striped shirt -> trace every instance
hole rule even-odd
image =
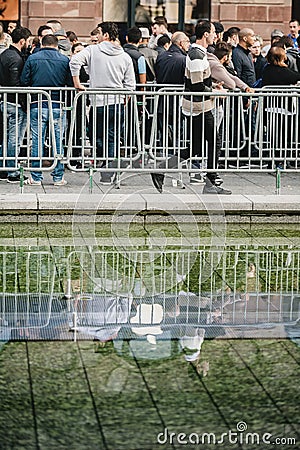
[[[191,47],[186,58],[185,79],[185,92],[212,92],[212,84],[211,73],[206,49],[195,43]],[[210,97],[196,96],[184,96],[182,107],[183,107],[183,113],[187,115],[198,115],[213,109],[213,102]]]

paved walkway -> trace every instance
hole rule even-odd
[[[281,179],[281,195],[276,195],[275,173],[252,173],[226,174],[222,175],[224,180],[223,186],[232,190],[233,194],[229,196],[202,195],[203,184],[190,184],[184,175],[185,189],[173,185],[175,178],[167,176],[163,193],[159,194],[153,186],[149,174],[122,174],[120,189],[100,184],[98,172],[94,176],[92,193],[89,192],[89,179],[87,173],[75,173],[67,170],[65,175],[68,185],[54,188],[50,174],[46,173],[42,186],[24,186],[24,191],[21,195],[19,185],[11,184],[2,181],[0,185],[0,214],[63,214],[73,214],[74,210],[78,213],[96,212],[97,216],[117,212],[121,214],[133,213],[140,215],[169,213],[183,215],[195,214],[205,216],[208,211],[220,211],[229,216],[277,215],[284,214],[294,215],[293,221],[297,221],[300,216],[300,173],[283,173]]]

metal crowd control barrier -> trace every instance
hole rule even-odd
[[[132,92],[117,90],[88,90],[76,93],[73,88],[31,89],[1,88],[2,138],[0,161],[4,170],[13,171],[17,169],[31,170],[38,165],[38,170],[51,171],[59,159],[74,171],[89,171],[92,186],[93,172],[101,172],[101,177],[113,179],[116,187],[120,187],[120,175],[124,172],[138,173],[165,172],[177,174],[182,185],[182,174],[213,172],[264,172],[277,171],[278,179],[282,170],[296,172],[300,168],[299,141],[299,87],[262,89],[253,94],[237,92],[191,93],[182,92],[182,86],[171,86],[163,87],[151,84],[145,86],[143,91]],[[188,99],[197,100],[200,110],[208,101],[216,122],[212,132],[212,140],[216,143],[220,138],[220,152],[218,166],[216,162],[216,144],[210,152],[212,163],[207,169],[208,151],[205,133],[208,129],[203,114],[198,115],[191,107],[183,106]],[[57,120],[53,119],[53,91],[60,94],[56,104],[61,112],[61,137],[64,153],[56,151]],[[37,107],[41,119],[44,105],[49,112],[46,130],[40,119],[35,130],[30,122],[33,106]],[[38,155],[33,158],[31,146],[33,132],[38,134]],[[14,127],[13,134],[11,125],[20,121],[22,116],[23,122],[22,127]],[[43,133],[46,138],[43,146]]]

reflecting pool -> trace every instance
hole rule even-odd
[[[226,227],[185,224],[126,225],[118,224],[1,224],[0,236],[0,393],[1,397],[0,430],[1,448],[32,449],[110,449],[203,448],[264,448],[271,443],[286,448],[298,448],[299,433],[300,233],[298,226],[256,225],[233,225]]]

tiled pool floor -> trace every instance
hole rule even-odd
[[[91,450],[95,449],[128,450],[188,448],[244,449],[269,448],[267,441],[273,442],[277,439],[296,439],[297,443],[278,445],[279,449],[299,448],[300,409],[299,376],[300,351],[298,346],[290,340],[217,340],[205,340],[201,350],[201,357],[197,364],[186,362],[182,354],[175,349],[174,355],[167,358],[147,361],[138,356],[139,350],[126,341],[116,350],[113,345],[99,348],[95,342],[11,342],[5,345],[0,354],[0,435],[1,449],[58,449]]]

